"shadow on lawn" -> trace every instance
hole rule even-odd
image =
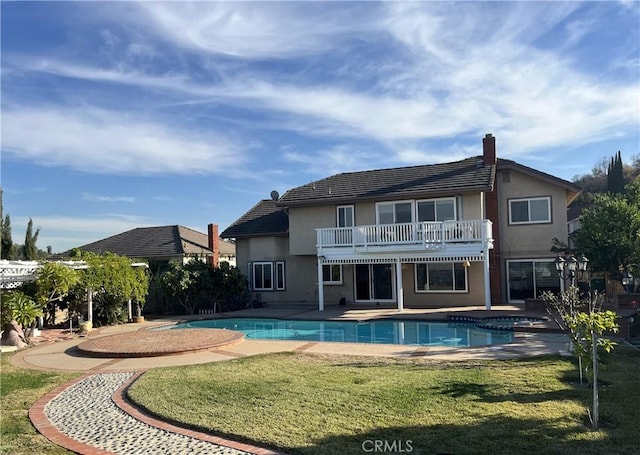
[[[317,441],[313,446],[285,449],[286,454],[296,455],[364,454],[373,453],[426,455],[443,454],[506,454],[510,455],[518,453],[561,454],[640,453],[640,443],[631,437],[620,444],[620,437],[615,444],[610,440],[610,436],[605,430],[596,438],[576,438],[576,434],[585,432],[584,426],[568,422],[531,418],[516,418],[499,416],[465,425],[442,425],[407,427],[382,428],[350,436],[333,436]]]

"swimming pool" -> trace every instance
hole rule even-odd
[[[243,332],[247,339],[316,341],[323,342],[345,342],[358,343],[464,347],[506,343],[513,341],[514,332],[506,327],[499,330],[489,330],[480,328],[472,323],[454,323],[405,320],[338,321],[286,320],[275,319],[229,318],[180,323],[171,329],[208,328],[228,329]]]

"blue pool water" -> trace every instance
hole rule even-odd
[[[247,339],[290,340],[332,342],[348,342],[378,344],[392,344],[438,346],[463,347],[505,343],[513,341],[513,331],[505,327],[501,330],[488,330],[479,328],[473,324],[417,321],[413,320],[376,320],[363,322],[349,321],[324,321],[234,318],[186,322],[176,325],[173,329],[204,328],[215,328],[235,330],[244,333]]]

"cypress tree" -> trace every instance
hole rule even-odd
[[[12,254],[13,244],[11,232],[11,223],[9,214],[7,214],[3,220],[0,218],[2,225],[0,231],[1,235],[0,252],[0,258],[10,260],[8,259],[13,259]]]
[[[39,236],[40,228],[36,229],[36,233],[33,233],[33,223],[31,217],[29,220],[25,237],[24,249],[23,250],[24,260],[31,261],[37,259],[37,249],[36,245],[38,236]]]
[[[615,157],[612,157],[609,164],[607,174],[607,188],[609,193],[616,194],[624,194],[625,183],[623,169],[623,165],[621,157],[621,153],[622,152],[618,151]]]

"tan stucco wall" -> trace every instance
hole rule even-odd
[[[314,255],[317,253],[316,244],[317,240],[315,228],[336,227],[336,209],[334,205],[329,206],[295,207],[289,209],[289,248],[292,255]]]
[[[552,257],[550,250],[554,236],[566,242],[567,236],[566,191],[562,188],[510,169],[510,182],[503,182],[503,171],[498,173],[498,192],[500,216],[500,245],[502,258],[525,258]],[[509,225],[509,200],[512,199],[551,196],[551,223],[543,224]]]
[[[248,275],[248,262],[263,261],[278,261],[285,260],[288,255],[288,241],[287,237],[257,237],[248,239],[238,239],[236,243],[236,263],[241,272],[246,276]]]
[[[470,193],[464,194],[461,198],[462,202],[461,203],[461,214],[459,214],[462,220],[478,220],[484,218],[484,203],[483,205],[484,193]]]

